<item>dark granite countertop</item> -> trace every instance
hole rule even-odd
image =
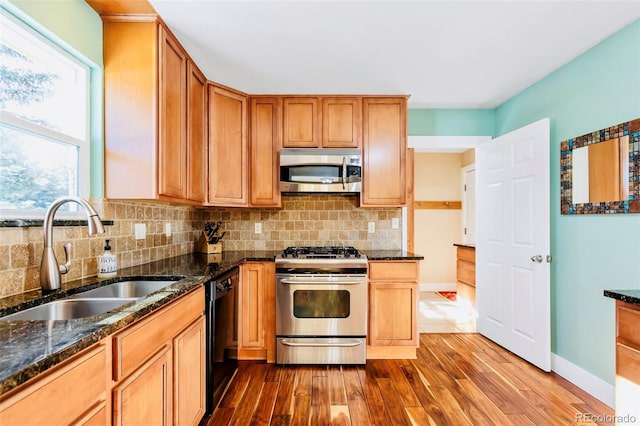
[[[457,247],[463,247],[475,249],[476,248],[475,244],[462,244],[454,243],[453,245]]]
[[[640,289],[636,290],[604,290],[604,296],[612,298],[621,301],[640,306]]]
[[[360,250],[367,256],[368,260],[423,260],[424,256],[402,250]]]
[[[170,258],[120,270],[116,276],[106,279],[94,277],[65,283],[60,291],[46,294],[39,290],[0,299],[0,316],[58,299],[86,290],[122,280],[153,276],[157,279],[181,279],[175,283],[161,290],[105,314],[79,319],[59,321],[0,321],[0,346],[2,353],[0,360],[0,395],[61,362],[76,353],[182,295],[194,290],[208,280],[223,274],[245,261],[273,261],[277,251],[230,251],[215,255],[197,253]]]

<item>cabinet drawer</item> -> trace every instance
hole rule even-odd
[[[402,262],[384,261],[373,261],[369,263],[369,279],[375,281],[415,282],[417,281],[418,275],[418,263],[415,261]]]
[[[104,405],[106,398],[106,378],[105,369],[107,364],[106,346],[102,343],[89,349],[79,357],[75,358],[49,374],[45,373],[44,377],[38,379],[23,390],[5,400],[0,403],[0,425],[24,425],[69,424],[90,416],[88,410],[96,412],[94,407],[100,404]]]
[[[119,380],[131,373],[152,356],[164,345],[201,315],[204,311],[204,288],[200,287],[199,289],[170,304],[166,307],[115,335],[113,339],[114,363],[114,380]],[[191,315],[184,315],[185,311]]]
[[[616,301],[617,321],[617,332],[618,342],[620,342],[640,350],[640,327],[637,326],[640,324],[640,308],[624,302]]]
[[[621,344],[617,344],[616,357],[616,374],[632,381],[640,386],[640,351],[634,349]]]
[[[457,247],[457,259],[469,262],[475,264],[475,250],[474,248],[464,247]]]
[[[457,260],[457,280],[470,285],[475,286],[475,265],[471,263],[465,261]]]

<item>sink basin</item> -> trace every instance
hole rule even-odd
[[[176,280],[153,281],[141,280],[129,280],[110,284],[80,293],[70,297],[70,299],[85,298],[140,298],[173,284]]]
[[[87,317],[105,313],[136,300],[136,298],[105,298],[101,299],[95,298],[90,299],[67,299],[57,300],[2,317],[0,319],[5,321],[12,320],[25,320],[29,321],[44,320],[67,320]]]

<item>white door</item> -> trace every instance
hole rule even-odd
[[[480,333],[545,371],[550,371],[550,236],[549,119],[543,119],[478,146],[476,150],[476,173],[478,182],[476,203],[477,211],[476,275],[478,320],[477,328]]]
[[[463,231],[462,240],[463,244],[475,245],[476,241],[476,207],[475,203],[476,195],[476,179],[475,164],[462,167],[462,201]]]

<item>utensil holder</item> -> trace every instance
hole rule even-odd
[[[222,246],[222,241],[215,244],[209,244],[206,237],[203,232],[200,236],[195,246],[195,251],[197,252],[210,254],[215,253],[220,253],[223,251]]]

